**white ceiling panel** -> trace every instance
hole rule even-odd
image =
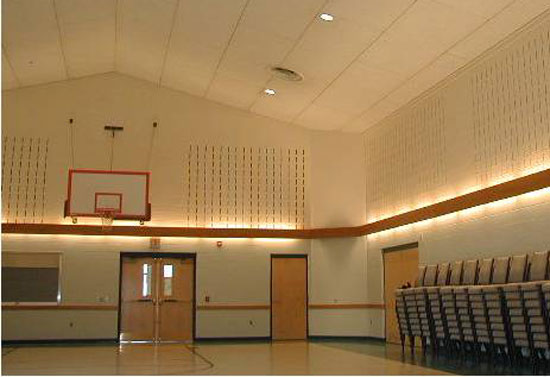
[[[371,106],[381,98],[395,89],[398,85],[404,81],[402,77],[392,72],[366,66],[358,62],[352,66],[331,86],[315,101],[315,105],[331,107],[347,113],[357,114]]]
[[[258,95],[262,95],[263,85],[249,81],[241,80],[223,73],[218,73],[210,88],[208,98],[214,101],[222,103],[242,109],[248,109],[248,108]]]
[[[15,88],[19,86],[19,84],[16,77],[13,72],[10,65],[5,56],[3,52],[2,54],[2,89],[5,90],[11,89]]]
[[[222,59],[206,97],[212,99],[228,96],[228,91],[219,84],[220,77],[241,82],[246,82],[250,90],[245,93],[236,92],[232,95],[244,97],[230,100],[244,103],[243,98],[251,98],[245,107],[251,107],[261,90],[257,90],[264,87],[271,76],[269,68],[274,65],[278,65],[290,52],[308,26],[315,18],[324,0],[311,0],[301,1],[285,0],[274,2],[270,0],[251,0],[244,11],[241,21]],[[225,93],[217,93],[218,89]]]
[[[440,3],[483,17],[484,19],[488,19],[500,11],[508,5],[516,0],[434,0]]]
[[[362,59],[365,64],[389,70],[407,77],[411,76],[433,60],[459,40],[467,35],[483,22],[482,18],[430,0],[419,0],[394,26],[367,51]]]
[[[330,0],[322,10],[336,16],[336,22],[349,23],[376,31],[382,31],[412,4],[416,1],[414,0],[386,0],[382,1],[378,0]]]
[[[295,123],[308,128],[323,130],[337,130],[341,128],[343,124],[345,124],[352,120],[352,116],[346,114],[335,109],[324,106],[310,105],[295,121]]]
[[[386,99],[401,106],[404,105],[422,93],[429,89],[466,64],[466,59],[449,53],[446,53],[421,71],[390,94]]]
[[[250,0],[243,16],[242,25],[245,28],[249,28],[266,33],[270,34],[276,37],[294,40],[300,35],[326,2],[326,0],[279,0],[275,1],[271,0]]]
[[[499,14],[482,26],[478,31],[462,41],[449,51],[454,54],[470,60],[476,57],[500,41],[513,32],[521,27],[540,14],[550,9],[550,1],[546,0],[517,0]]]
[[[69,77],[76,77],[112,71],[114,70],[115,41],[115,18],[116,0],[56,0],[54,4],[57,9],[59,25]]]
[[[162,79],[163,84],[200,96],[204,95],[213,76],[219,61],[246,4],[247,0],[202,0],[200,1],[182,1],[179,5]]]
[[[377,103],[371,107],[358,118],[356,118],[351,121],[345,126],[340,130],[347,132],[362,132],[372,126],[379,122],[389,115],[396,111],[401,105],[393,102],[388,99],[384,99]]]
[[[116,69],[121,72],[155,82],[159,82],[166,50],[176,8],[178,0],[119,0],[118,5],[116,64]]]
[[[2,27],[3,31],[2,40],[5,52],[11,63],[15,74],[23,86],[67,79],[59,37],[59,33],[52,1],[44,0],[23,0],[19,1],[9,0],[2,0]]]
[[[271,80],[267,86],[276,90],[277,96],[270,96],[264,95],[258,96],[250,110],[255,113],[289,122],[293,120],[300,112],[310,104],[311,100],[311,93],[316,93],[322,90],[324,84],[314,80],[307,80],[300,82],[292,82],[280,80]]]

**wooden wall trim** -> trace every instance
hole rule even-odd
[[[269,310],[271,305],[267,304],[261,304],[239,303],[214,303],[212,304],[205,304],[197,305],[197,310]]]
[[[89,310],[112,311],[118,311],[118,305],[95,304],[81,303],[63,303],[59,304],[55,303],[2,303],[2,310]]]
[[[117,305],[78,303],[64,303],[60,304],[52,303],[2,303],[2,310],[86,310],[115,311],[119,309]],[[197,310],[270,310],[270,304],[242,303],[215,303],[213,304],[205,304],[197,305]],[[384,309],[384,303],[317,303],[308,305],[308,309]]]
[[[99,225],[40,224],[10,223],[2,223],[2,232],[8,234],[32,234],[104,236],[164,237],[234,238],[272,238],[311,239],[345,237],[358,237],[441,216],[481,205],[550,187],[550,168],[543,171],[519,178],[431,205],[360,226],[350,227],[303,229],[290,230],[282,229],[248,229],[165,227],[131,226],[114,226],[109,230],[105,230]]]
[[[385,307],[383,303],[320,303],[316,304],[309,304],[309,309],[384,309]]]

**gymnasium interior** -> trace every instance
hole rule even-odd
[[[495,375],[550,374],[550,0],[2,0],[2,191],[2,375],[205,375]]]

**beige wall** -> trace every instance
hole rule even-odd
[[[102,127],[108,123],[122,124],[126,130],[115,138],[114,169],[144,170],[150,168],[152,172],[152,225],[182,225],[182,195],[180,173],[183,147],[190,143],[233,146],[303,148],[307,151],[307,196],[306,219],[311,226],[356,225],[365,222],[364,189],[364,158],[362,140],[354,135],[312,131],[234,109],[118,74],[105,74],[77,80],[3,92],[3,137],[49,137],[45,211],[44,222],[71,222],[62,217],[70,158],[68,118],[75,118],[75,168],[108,169],[109,139]],[[223,249],[215,248],[215,239],[163,238],[161,251],[197,252],[197,299],[200,304],[208,294],[213,302],[270,303],[270,253],[305,253],[310,255],[310,297],[317,303],[340,301],[361,301],[366,297],[365,244],[354,240],[321,241],[225,239]],[[118,301],[119,252],[124,251],[148,251],[149,239],[116,237],[31,236],[2,235],[2,249],[6,251],[59,251],[63,253],[62,292],[64,302],[91,303],[103,301],[113,304]],[[92,321],[95,312],[70,311],[37,313],[17,311],[3,313],[3,339],[84,338],[116,338],[117,313],[97,312],[97,321]],[[197,337],[232,337],[269,336],[269,310],[199,311],[197,315]],[[310,334],[340,334],[340,329],[333,326],[334,316],[325,310],[310,311]],[[363,313],[348,309],[339,321],[356,335],[366,335]],[[147,161],[153,121],[160,122],[154,140],[151,161]],[[346,269],[354,270],[353,278],[348,280]],[[338,266],[332,271],[329,261],[338,261]],[[79,224],[95,221],[79,219]]]
[[[423,96],[365,132],[367,195],[367,216],[370,221],[402,212],[550,167],[550,76],[547,68],[550,63],[550,17],[546,17],[530,27],[520,32]],[[367,262],[368,300],[377,301],[383,298],[383,277],[382,248],[418,241],[420,263],[433,263],[462,259],[517,254],[550,249],[550,190],[545,191],[471,209],[432,220],[367,236],[368,258]],[[382,313],[378,316],[373,335],[383,336],[384,318]]]

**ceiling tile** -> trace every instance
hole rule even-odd
[[[459,40],[467,35],[483,22],[482,18],[430,0],[419,0],[394,26],[367,51],[361,59],[365,64],[389,70],[407,77],[415,73]]]
[[[458,55],[470,60],[476,57],[537,16],[550,9],[550,1],[546,0],[516,0],[514,3],[484,25],[474,34],[462,41],[450,50],[451,53]]]
[[[263,86],[246,81],[238,79],[223,73],[218,73],[215,80],[212,83],[208,96],[209,99],[242,109],[247,109],[257,96],[262,94]]]
[[[404,81],[402,77],[392,72],[366,66],[360,63],[355,63],[338,78],[314,103],[319,106],[327,106],[340,109],[348,113],[353,113],[357,114],[370,107],[381,98],[393,90]]]
[[[12,67],[22,86],[62,80],[67,78],[59,38],[59,33],[52,1],[19,0],[15,1],[4,1],[2,3],[2,40],[4,48],[10,60]]]
[[[325,106],[321,107],[314,104],[310,106],[294,121],[295,123],[308,128],[324,130],[336,130],[341,128],[345,124],[353,119],[353,115],[346,114],[346,113],[337,109],[331,108]]]
[[[387,27],[392,22],[416,0],[386,0],[382,1],[364,0],[330,0],[322,10],[335,16],[335,22],[350,23],[362,27],[371,29],[373,31],[381,31]]]
[[[178,0],[119,0],[117,34],[116,65],[118,71],[154,82],[159,82],[165,53],[172,24],[174,13]]]
[[[292,40],[296,39],[305,29],[309,23],[316,15],[326,0],[279,0],[275,1],[271,0],[251,0],[243,16],[242,25],[248,28],[254,29],[281,38],[288,38]]]
[[[116,0],[56,0],[55,4],[57,8],[59,25],[61,33],[64,52],[69,76],[76,77],[110,71],[114,71],[115,39],[115,16]]]
[[[372,126],[376,124],[397,110],[401,105],[393,102],[388,99],[384,99],[371,107],[370,109],[359,117],[346,124],[345,126],[341,128],[342,131],[351,132],[362,132]]]
[[[253,105],[258,95],[271,77],[270,67],[280,64],[292,49],[308,25],[315,19],[317,12],[325,0],[307,0],[303,1],[283,0],[275,2],[268,0],[251,0],[245,10],[240,24],[235,32],[231,43],[228,47],[206,96],[208,98],[225,98],[229,96],[242,98],[232,98],[230,102],[237,102],[248,108]],[[227,90],[218,82],[222,76],[227,80],[232,80],[247,84],[241,90],[248,88],[248,92],[235,92],[231,90]],[[245,98],[250,100],[245,106]]]
[[[311,100],[311,93],[319,92],[323,87],[322,83],[314,80],[307,80],[300,82],[291,82],[276,79],[278,80],[271,80],[267,87],[277,90],[277,95],[273,96],[258,96],[251,109],[252,112],[271,117],[285,121],[292,121],[304,108],[310,104]]]
[[[199,96],[203,96],[213,76],[218,63],[236,25],[246,3],[246,0],[227,1],[223,0],[190,0],[180,2],[164,70],[162,77],[163,84],[183,90]]]
[[[437,2],[483,17],[484,19],[488,19],[500,11],[515,0],[447,0],[434,0]]]
[[[438,58],[438,59],[411,78],[404,83],[387,97],[388,100],[401,106],[406,104],[424,92],[440,82],[466,64],[467,60],[461,57],[448,53]]]
[[[6,90],[15,88],[19,86],[17,79],[14,74],[8,61],[3,52],[2,54],[2,90]]]

